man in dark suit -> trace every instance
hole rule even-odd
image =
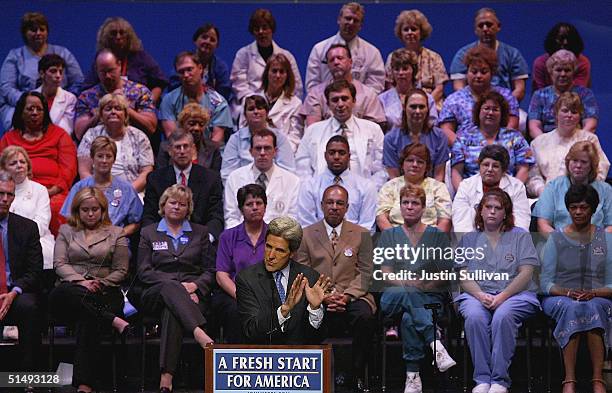
[[[320,273],[329,276],[332,282],[332,289],[323,300],[327,311],[325,323],[328,333],[341,336],[348,328],[353,337],[352,348],[353,376],[355,380],[355,387],[360,391],[364,387],[363,383],[364,367],[371,351],[376,322],[374,315],[376,308],[374,298],[368,291],[371,281],[373,267],[372,260],[372,244],[370,234],[367,229],[345,220],[345,216],[349,206],[349,198],[348,191],[340,185],[331,185],[324,190],[321,203],[324,219],[305,228],[302,242],[297,254],[296,261],[311,267]]]
[[[321,304],[330,283],[329,279],[310,268],[293,261],[291,257],[298,248],[302,238],[302,230],[298,222],[289,217],[280,217],[271,221],[267,229],[264,256],[264,261],[242,270],[236,277],[237,303],[244,334],[249,343],[268,344],[306,344],[315,342],[319,336],[318,332],[323,320],[323,308]]]
[[[192,163],[193,155],[196,150],[192,135],[182,130],[176,130],[169,136],[169,153],[172,161],[169,166],[155,170],[147,176],[142,223],[142,227],[158,222],[161,218],[158,212],[160,197],[166,189],[174,184],[180,184],[188,186],[192,191],[193,195],[194,209],[189,221],[207,226],[211,235],[217,240],[223,229],[223,193],[220,175],[216,172]]]
[[[15,196],[15,184],[10,175],[4,171],[0,171],[0,304],[0,325],[17,325],[19,333],[19,344],[22,355],[22,369],[26,371],[36,371],[35,359],[39,356],[41,340],[41,332],[40,313],[38,305],[38,294],[41,289],[41,278],[43,266],[43,259],[38,228],[35,222],[15,214],[8,212]]]

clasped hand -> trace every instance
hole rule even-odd
[[[593,291],[578,289],[570,289],[567,294],[567,296],[575,300],[582,301],[586,301],[590,300],[595,297],[595,293]]]

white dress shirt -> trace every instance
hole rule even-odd
[[[353,223],[368,229],[374,228],[376,213],[378,192],[376,186],[372,181],[357,174],[348,169],[339,175],[340,181],[338,184],[345,188],[348,192],[349,204],[345,219]],[[334,184],[335,175],[328,169],[321,174],[302,182],[298,199],[298,220],[303,227],[311,225],[323,219],[324,215],[321,206],[321,201],[326,188]]]
[[[270,170],[266,173],[268,179],[266,190],[267,204],[264,220],[267,224],[273,219],[282,216],[290,216],[297,219],[297,201],[300,184],[300,180],[297,176],[286,170],[274,164]],[[257,184],[257,179],[261,172],[256,168],[253,163],[235,170],[229,176],[226,183],[224,193],[224,208],[225,224],[226,228],[231,228],[239,224],[243,221],[243,216],[239,208],[236,195],[238,190],[242,187],[248,184]]]
[[[334,44],[347,44],[351,53],[352,63],[352,74],[353,78],[371,87],[378,94],[383,91],[385,78],[385,72],[384,65],[381,53],[376,47],[365,40],[357,36],[348,43],[337,32],[337,34],[314,45],[311,51],[308,61],[306,75],[306,88],[307,92],[316,85],[327,82],[332,80],[326,60],[326,53],[330,46]]]
[[[387,181],[387,175],[382,163],[384,135],[379,125],[370,121],[361,119],[351,116],[345,123],[347,127],[347,138],[349,142],[351,155],[350,164],[351,171],[367,178],[371,178],[378,188]],[[305,130],[304,136],[295,157],[297,175],[301,177],[309,177],[319,175],[327,170],[327,164],[324,157],[326,144],[332,136],[341,134],[341,126],[334,116],[329,119],[314,123]]]

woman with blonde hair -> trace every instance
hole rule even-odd
[[[10,211],[19,215],[30,219],[37,223],[43,255],[44,269],[53,269],[53,252],[55,240],[49,229],[51,217],[50,202],[49,195],[46,187],[32,180],[32,163],[25,149],[19,146],[12,145],[5,148],[0,155],[0,168],[8,172],[12,177],[15,182],[15,197],[11,206]]]
[[[433,29],[426,16],[419,10],[414,9],[403,11],[397,16],[394,29],[395,35],[404,45],[405,49],[412,51],[416,54],[416,61],[417,65],[415,75],[415,87],[423,89],[434,98],[437,110],[440,110],[443,102],[443,90],[444,84],[449,78],[441,56],[436,52],[423,46],[423,42],[431,35]],[[386,63],[387,81],[389,84],[393,84],[392,71],[392,56],[395,51],[388,56]]]
[[[137,275],[141,291],[140,301],[142,310],[147,313],[161,316],[160,351],[160,392],[172,393],[172,382],[177,366],[184,333],[191,334],[202,348],[213,342],[204,329],[207,321],[204,315],[209,309],[211,291],[214,285],[215,275],[215,252],[209,240],[208,227],[188,221],[193,209],[192,191],[187,187],[176,183],[164,191],[159,202],[159,213],[162,218],[160,222],[148,225],[142,229],[139,247]]]
[[[72,187],[60,213],[67,219],[70,215],[70,210],[74,196],[82,189],[88,187],[93,187],[103,192],[109,203],[109,216],[113,225],[124,228],[124,235],[129,236],[135,233],[139,229],[143,210],[143,205],[137,194],[130,183],[112,175],[112,170],[117,154],[117,145],[109,136],[98,136],[91,145],[90,156],[92,163],[93,172],[92,176],[82,179]]]
[[[146,134],[139,129],[129,125],[128,102],[122,94],[112,93],[101,97],[99,104],[99,111],[102,124],[88,130],[83,137],[78,148],[78,158],[79,174],[81,179],[92,176],[92,160],[90,154],[91,145],[97,136],[108,136],[116,143],[117,147],[116,159],[112,167],[112,175],[131,183],[136,192],[143,192],[146,184],[146,177],[153,169],[154,160],[152,147]]]
[[[197,103],[188,103],[178,115],[178,128],[191,133],[194,139],[196,150],[193,157],[193,162],[211,170],[220,171],[222,163],[221,153],[216,145],[206,133],[207,128],[210,121],[210,112]],[[159,169],[170,165],[170,156],[168,152],[169,146],[169,140],[161,142],[156,164]]]
[[[146,86],[151,90],[153,101],[157,103],[161,96],[162,91],[169,83],[168,79],[160,68],[157,62],[143,48],[142,42],[137,35],[132,26],[125,18],[115,16],[107,18],[100,27],[97,33],[96,52],[105,49],[110,49],[121,64],[121,75],[127,77],[128,80],[142,84]],[[90,71],[85,80],[85,86],[89,87],[99,83],[99,81],[94,62]]]
[[[60,283],[49,295],[49,302],[52,315],[60,321],[76,324],[77,342],[72,383],[82,393],[92,392],[96,382],[98,363],[100,336],[104,328],[111,328],[123,336],[129,332],[129,323],[123,319],[124,299],[120,289],[120,283],[127,277],[129,260],[128,242],[123,233],[123,229],[112,225],[108,213],[108,203],[103,193],[96,188],[88,187],[76,193],[72,203],[68,223],[61,226],[54,251],[54,267]]]

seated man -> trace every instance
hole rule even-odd
[[[247,343],[260,344],[270,344],[301,345],[320,341],[319,329],[323,321],[324,311],[321,304],[330,285],[330,280],[309,267],[295,262],[292,257],[299,247],[302,239],[302,230],[297,221],[288,217],[278,217],[270,222],[266,234],[264,260],[241,271],[236,277],[236,290],[238,310]]]
[[[376,310],[374,298],[368,291],[371,281],[373,268],[372,259],[372,245],[369,230],[344,220],[349,206],[349,192],[341,185],[331,185],[325,189],[320,204],[324,213],[324,219],[305,228],[302,242],[297,253],[296,261],[311,267],[332,280],[332,286],[323,301],[326,306],[327,313],[325,323],[331,335],[342,334],[348,327],[352,335],[352,357],[353,377],[356,382],[355,387],[360,391],[363,387],[364,367],[372,350],[372,340],[376,325],[374,314]]]
[[[453,81],[453,86],[454,90],[458,90],[466,86],[466,80],[467,68],[463,61],[464,56],[469,49],[478,45],[482,45],[490,48],[496,51],[498,62],[497,72],[493,77],[491,83],[494,86],[500,86],[511,90],[514,97],[520,102],[525,94],[526,81],[528,78],[529,68],[524,58],[518,49],[497,40],[496,36],[501,29],[501,23],[497,17],[495,11],[490,8],[481,8],[476,14],[474,23],[475,29],[475,33],[480,40],[471,43],[461,48],[455,55],[452,61],[450,69],[450,76]]]
[[[377,198],[377,190],[373,182],[349,170],[350,154],[349,144],[345,137],[336,134],[330,138],[326,145],[325,158],[328,168],[320,174],[302,182],[298,199],[298,219],[303,226],[311,225],[321,220],[324,216],[321,201],[326,188],[334,184],[338,184],[344,187],[349,192],[349,202],[346,220],[370,230],[374,227]]]
[[[365,11],[363,6],[355,2],[351,2],[343,5],[339,13],[337,21],[339,30],[337,34],[316,44],[309,55],[306,74],[306,91],[308,92],[318,84],[331,82],[331,75],[325,63],[327,51],[332,44],[343,44],[347,46],[352,54],[353,61],[352,66],[352,73],[353,77],[371,88],[378,94],[383,91],[385,75],[384,65],[380,51],[373,45],[357,36],[362,27]]]
[[[344,80],[337,80],[327,86],[325,90],[325,97],[333,115],[332,117],[309,126],[306,130],[296,154],[296,171],[299,177],[307,177],[319,175],[328,168],[324,158],[325,146],[330,138],[335,135],[342,135],[348,140],[350,147],[350,168],[356,173],[364,177],[372,179],[379,188],[386,180],[386,173],[382,164],[382,156],[384,136],[380,126],[373,122],[355,117],[352,112],[355,105],[356,91],[354,85]]]
[[[43,267],[43,259],[38,228],[35,222],[18,215],[8,212],[15,197],[15,183],[10,174],[4,171],[0,171],[0,321],[0,325],[17,325],[19,333],[19,345],[22,356],[21,371],[37,371],[36,361],[41,355],[40,351],[41,339],[41,312],[38,307],[38,294],[41,289],[41,279]],[[34,392],[34,389],[27,388],[25,392]]]
[[[379,124],[385,124],[386,118],[383,107],[378,99],[376,91],[370,87],[353,78],[351,71],[353,62],[349,48],[343,44],[333,44],[328,49],[325,56],[326,62],[333,81],[341,80],[345,80],[355,86],[356,94],[356,102],[352,112],[356,117],[372,121]],[[305,120],[305,125],[309,126],[314,123],[328,118],[333,116],[326,102],[325,89],[330,82],[325,81],[311,88],[300,109],[299,113]]]
[[[207,134],[217,145],[221,145],[224,141],[225,130],[233,127],[229,106],[225,99],[217,92],[206,85],[202,79],[204,70],[199,58],[194,53],[185,51],[177,55],[174,63],[175,69],[181,80],[181,86],[171,91],[163,97],[160,107],[160,119],[166,138],[176,129],[177,119],[184,106],[191,102],[197,102],[210,112],[209,130]]]
[[[484,190],[498,186],[510,196],[513,204],[514,225],[528,232],[531,218],[531,211],[524,184],[519,180],[507,174],[509,162],[509,154],[505,147],[498,145],[488,145],[482,149],[478,158],[479,166],[479,173],[460,182],[452,206],[452,216],[453,230],[458,233],[471,232],[475,230],[475,210],[484,195]]]
[[[267,205],[264,221],[269,222],[276,217],[288,215],[297,219],[297,203],[300,181],[297,176],[275,164],[274,159],[277,153],[276,134],[267,129],[256,132],[251,139],[251,146],[250,150],[254,163],[237,169],[230,174],[225,185],[224,211],[226,227],[231,228],[241,223],[243,218],[237,203],[236,195],[238,190],[245,185],[255,183],[266,189]]]
[[[159,213],[159,200],[165,189],[175,184],[187,185],[192,190],[194,207],[190,218],[191,222],[207,226],[210,235],[217,239],[223,229],[222,196],[222,183],[218,172],[203,167],[192,163],[192,159],[195,148],[193,137],[191,133],[181,130],[177,130],[169,137],[169,152],[171,160],[171,165],[156,170],[147,175],[142,222],[143,227],[161,220]]]
[[[79,141],[87,130],[98,125],[100,118],[98,111],[99,101],[102,97],[109,93],[121,92],[126,98],[129,103],[128,115],[131,125],[140,129],[150,135],[156,131],[157,119],[151,91],[143,85],[121,78],[121,64],[112,52],[108,49],[103,49],[98,52],[95,59],[95,66],[100,82],[92,87],[83,91],[78,98],[75,111],[76,115],[74,126],[75,136]]]

